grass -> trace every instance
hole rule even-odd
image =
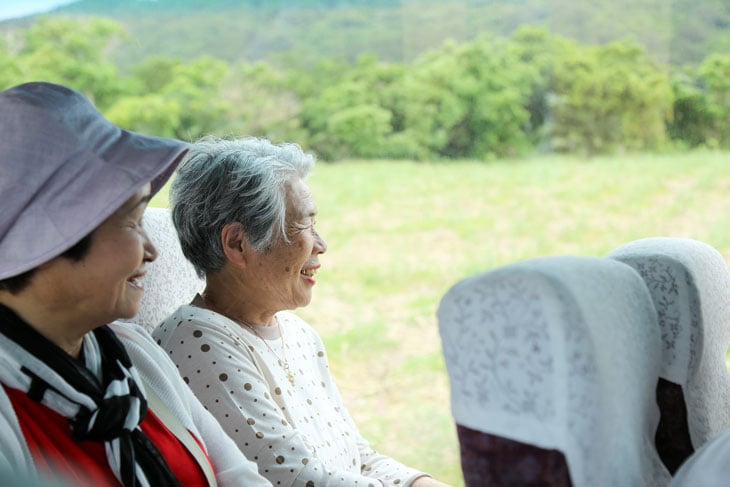
[[[440,297],[453,283],[467,276],[518,260],[547,255],[602,255],[628,241],[651,236],[690,237],[715,246],[728,259],[730,250],[730,153],[705,152],[671,155],[645,155],[585,160],[557,157],[521,161],[424,163],[384,161],[350,161],[338,164],[319,163],[309,181],[319,207],[318,228],[330,247],[322,260],[313,302],[297,312],[318,330],[327,344],[331,367],[347,404],[362,433],[377,449],[455,486],[462,486],[457,441],[449,409],[448,382],[441,355],[435,314]],[[164,207],[167,203],[164,190],[151,204]]]

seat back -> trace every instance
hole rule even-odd
[[[693,239],[659,237],[643,239],[628,243],[612,251],[608,256],[631,266],[637,270],[646,283],[657,311],[662,343],[662,368],[657,392],[662,414],[661,426],[657,434],[657,448],[672,471],[691,453],[714,436],[730,427],[730,378],[726,364],[726,354],[730,340],[730,275],[722,255],[708,244]],[[682,439],[688,436],[692,445]]]
[[[555,462],[555,450],[563,453],[573,485],[666,486],[670,476],[657,456],[652,439],[660,416],[653,396],[660,366],[661,350],[654,308],[643,281],[633,269],[616,261],[595,257],[556,256],[527,260],[469,277],[455,284],[441,299],[437,314],[446,366],[450,380],[452,413],[458,427],[484,433],[486,442],[498,437],[523,444],[544,454],[531,459],[534,468],[512,462],[493,467],[499,459],[488,457],[465,465],[469,451],[462,451],[462,468],[467,485],[526,485],[545,462]]]
[[[158,258],[148,266],[147,273],[142,281],[145,289],[139,312],[135,317],[125,321],[133,322],[143,326],[150,332],[181,305],[189,303],[197,293],[203,290],[205,283],[204,279],[199,278],[192,265],[183,255],[175,228],[172,222],[170,210],[166,208],[147,207],[143,220],[143,225],[150,239],[158,250]]]

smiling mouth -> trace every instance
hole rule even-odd
[[[315,274],[317,269],[311,268],[308,269],[303,269],[300,271],[300,275],[301,274],[308,277],[313,277]]]
[[[133,288],[140,289],[144,289],[142,283],[139,278],[132,278],[127,280],[127,283],[133,287]]]
[[[129,278],[127,282],[133,286],[139,288],[143,288],[143,286],[142,281],[141,281],[145,274],[143,272],[142,274],[138,274]]]

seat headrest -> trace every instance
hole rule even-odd
[[[557,449],[565,454],[574,485],[660,485],[669,478],[653,447],[653,436],[660,415],[653,397],[661,360],[661,349],[655,311],[643,281],[633,269],[616,261],[595,257],[559,256],[527,260],[469,277],[455,284],[442,298],[437,313],[445,361],[451,384],[452,413],[456,422],[471,429],[495,434],[548,449]]]
[[[139,312],[135,317],[125,321],[133,322],[142,326],[150,332],[181,305],[191,302],[195,295],[203,290],[205,283],[204,279],[199,278],[192,265],[183,255],[169,209],[150,207],[145,210],[143,225],[150,239],[157,249],[158,253],[158,258],[148,266],[146,275],[142,280],[145,289]]]
[[[730,339],[730,276],[723,255],[705,242],[684,238],[654,237],[630,242],[610,252],[607,257],[623,262],[635,268],[645,281],[656,307],[662,342],[662,364],[661,377],[682,387],[685,396],[689,429],[693,445],[697,448],[713,436],[730,427],[730,380],[725,359]]]

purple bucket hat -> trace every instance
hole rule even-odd
[[[0,279],[13,277],[52,259],[71,247],[94,229],[115,211],[143,185],[150,181],[153,195],[161,188],[174,171],[189,144],[177,140],[143,135],[121,129],[110,122],[81,94],[64,86],[43,82],[33,82],[16,86],[0,92]]]

